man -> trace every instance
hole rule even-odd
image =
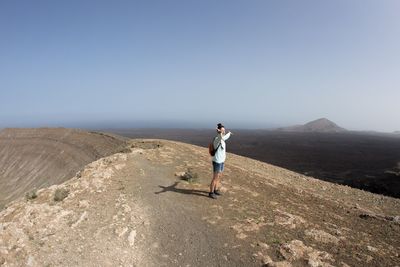
[[[213,144],[215,150],[216,150],[212,160],[213,168],[213,178],[211,182],[210,187],[209,197],[215,199],[216,199],[218,195],[221,195],[220,190],[220,186],[222,175],[224,168],[224,164],[226,157],[226,145],[225,141],[231,136],[231,132],[225,134],[225,128],[220,122],[217,126],[217,135],[214,139]]]

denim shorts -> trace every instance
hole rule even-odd
[[[213,170],[214,174],[216,172],[223,172],[224,168],[224,163],[217,163],[213,161],[212,164],[213,162]]]

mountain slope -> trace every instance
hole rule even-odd
[[[278,130],[284,131],[303,132],[321,132],[328,133],[333,132],[333,133],[346,131],[345,129],[340,127],[333,122],[325,118],[321,118],[310,122],[303,125],[299,125],[287,127],[279,128]]]
[[[87,164],[95,160],[114,153],[118,151],[125,146],[125,141],[121,138],[109,135],[72,129],[58,128],[40,128],[36,129],[5,129],[0,132],[0,209],[10,201],[22,196],[28,191],[34,188],[38,189],[43,187],[61,183],[65,181],[74,175],[78,171]]]
[[[230,154],[227,161],[224,182],[224,195],[215,201],[207,197],[207,189],[210,179],[210,159],[205,148],[170,141],[152,140],[133,140],[130,153],[109,156],[87,165],[80,175],[62,184],[39,190],[35,199],[15,201],[0,213],[0,262],[5,266],[217,266],[259,266],[263,263],[267,266],[394,266],[399,264],[400,230],[399,222],[400,206],[399,200],[320,181],[261,162]],[[67,197],[59,202],[54,200],[55,194],[60,201],[63,191]],[[189,173],[193,180],[183,180]]]

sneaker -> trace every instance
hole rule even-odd
[[[214,190],[214,194],[220,196],[223,194],[219,191],[221,190]]]
[[[216,199],[217,197],[215,193],[210,192],[209,195],[210,198]]]

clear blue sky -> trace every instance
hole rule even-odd
[[[347,129],[389,131],[400,130],[400,0],[288,1],[248,1],[163,1],[40,1],[3,0],[0,5],[0,127],[29,126],[80,126],[86,123],[125,126],[170,126],[213,127],[219,120],[232,127],[264,127],[304,123],[325,116]]]

